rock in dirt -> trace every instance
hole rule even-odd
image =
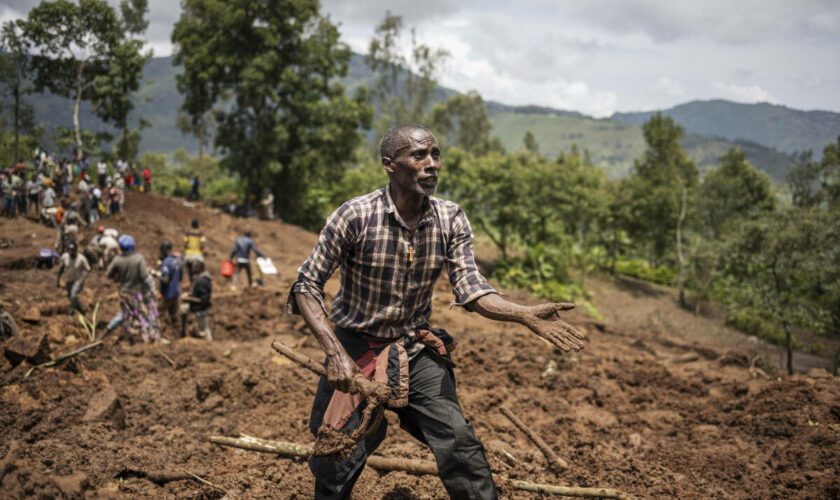
[[[34,306],[28,308],[24,310],[21,316],[22,320],[28,323],[35,324],[41,323],[42,316],[39,308]]]
[[[96,394],[89,400],[86,412],[83,418],[83,422],[91,422],[101,420],[109,420],[116,424],[119,428],[124,428],[125,424],[125,413],[120,402],[119,397],[114,388],[109,385]]]
[[[13,366],[18,366],[22,361],[27,361],[32,364],[39,364],[49,360],[49,342],[46,335],[42,335],[33,340],[29,338],[19,336],[11,338],[5,345],[4,353],[6,358]]]
[[[64,476],[57,476],[53,477],[53,481],[56,486],[66,498],[81,498],[83,491],[91,485],[88,476],[84,473],[75,473]]]

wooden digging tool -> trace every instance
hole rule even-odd
[[[604,498],[623,500],[629,500],[631,496],[617,489],[594,487],[596,488],[563,486],[529,482],[496,476],[496,480],[504,483],[515,490],[571,497]],[[241,434],[239,438],[220,436],[212,436],[208,439],[214,444],[259,452],[272,453],[287,458],[308,458],[312,453],[312,448],[295,443],[269,440],[265,440]],[[381,472],[399,471],[417,475],[438,475],[437,465],[433,461],[411,459],[383,457],[377,455],[371,455],[365,464]]]
[[[550,468],[558,472],[568,469],[568,464],[554,452],[551,448],[537,433],[518,418],[511,410],[503,406],[499,410],[541,450],[549,464]]]
[[[322,425],[319,430],[315,445],[310,453],[314,456],[324,456],[337,455],[341,458],[346,458],[353,450],[358,442],[366,438],[369,434],[377,429],[384,414],[383,405],[388,399],[390,392],[386,386],[368,379],[359,372],[353,380],[353,389],[361,394],[367,402],[362,412],[359,426],[348,435],[341,432],[326,424]],[[274,350],[299,365],[321,376],[327,376],[324,367],[307,356],[294,350],[276,339],[270,344]]]

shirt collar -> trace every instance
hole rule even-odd
[[[397,210],[391,195],[390,184],[387,184],[384,190],[383,203],[384,211],[387,213],[392,213],[400,224],[407,228],[407,226]],[[426,196],[423,203],[424,207],[424,214],[423,216],[418,224],[418,228],[424,225],[430,218],[432,210],[432,205],[430,199],[430,197]]]

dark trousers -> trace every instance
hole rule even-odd
[[[472,426],[464,416],[456,395],[454,375],[451,368],[442,359],[424,350],[410,362],[409,379],[409,405],[394,411],[399,415],[401,426],[421,442],[430,448],[435,457],[441,479],[450,497],[457,499],[496,499],[497,495],[483,447],[476,437]],[[387,420],[383,419],[379,428],[364,441],[359,444],[349,458],[337,462],[328,457],[313,457],[309,459],[309,465],[316,479],[315,499],[329,499],[348,498],[365,465],[368,456],[373,453],[386,436]],[[333,391],[329,383],[322,377],[319,383],[310,421],[310,428],[314,434],[320,426]],[[348,426],[359,423],[357,414],[348,421]]]
[[[233,284],[235,287],[239,274],[243,269],[246,273],[248,281],[248,285],[251,286],[252,284],[252,273],[250,261],[246,262],[241,262],[237,261],[233,278]]]

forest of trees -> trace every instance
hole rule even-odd
[[[587,277],[593,273],[620,274],[675,287],[682,305],[700,314],[704,301],[723,303],[729,324],[793,349],[797,334],[840,337],[840,141],[827,145],[819,162],[803,154],[784,186],[776,185],[734,148],[720,159],[720,165],[702,175],[680,145],[684,130],[670,118],[656,114],[643,127],[647,149],[628,177],[613,181],[590,160],[588,151],[573,148],[556,158],[544,158],[532,133],[525,134],[521,149],[507,152],[495,138],[483,99],[476,91],[436,100],[437,78],[449,54],[421,43],[398,16],[387,15],[374,32],[365,61],[377,79],[350,97],[337,80],[346,73],[351,53],[333,22],[322,14],[316,0],[282,0],[274,2],[183,0],[181,17],[172,33],[179,91],[184,95],[179,124],[218,156],[194,160],[181,152],[173,158],[138,150],[143,117],[129,118],[144,66],[152,54],[144,51],[141,37],[147,25],[147,0],[123,0],[117,10],[103,0],[57,0],[37,5],[25,18],[3,25],[0,84],[13,98],[13,109],[0,109],[0,161],[5,165],[27,157],[43,135],[25,99],[30,92],[46,90],[73,99],[76,119],[56,143],[70,148],[75,157],[102,155],[153,162],[158,167],[164,193],[181,193],[189,175],[202,174],[216,200],[273,192],[281,218],[317,230],[328,213],[346,199],[380,187],[387,181],[375,153],[375,137],[394,123],[422,122],[436,131],[444,150],[440,195],[462,204],[481,238],[486,238],[498,251],[491,273],[500,283],[553,299],[587,301]],[[110,139],[87,132],[77,116],[80,102],[89,101],[98,116],[121,131],[111,151],[102,146]],[[410,36],[408,56],[402,50],[405,35]]]

